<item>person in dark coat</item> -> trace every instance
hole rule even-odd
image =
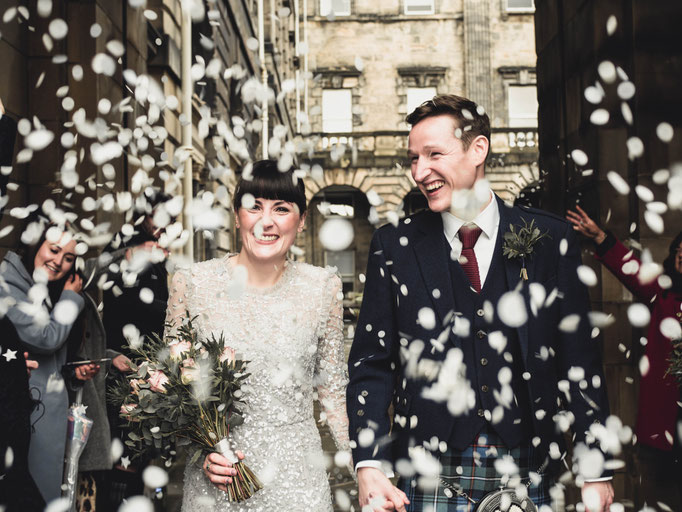
[[[577,277],[581,253],[570,223],[545,211],[506,205],[485,182],[485,162],[490,146],[489,116],[473,101],[454,95],[439,95],[419,106],[406,120],[411,124],[408,153],[413,178],[426,198],[430,209],[376,230],[371,242],[363,301],[349,358],[348,413],[361,506],[374,511],[390,509],[405,512],[470,510],[488,494],[517,481],[536,506],[551,504],[550,487],[566,448],[560,426],[568,430],[568,422],[559,419],[570,417],[576,450],[596,455],[601,463],[580,465],[583,500],[590,512],[608,512],[614,496],[604,455],[592,446],[589,431],[608,417],[609,409],[599,345],[591,337],[588,291]],[[526,245],[517,233],[528,227],[542,237]],[[388,468],[401,474],[397,490],[387,477]],[[510,238],[518,249],[508,257],[506,244]]]
[[[682,232],[675,237],[669,247],[668,255],[663,264],[664,273],[669,279],[669,286],[663,287],[664,280],[658,278],[642,280],[638,271],[626,272],[627,267],[641,269],[641,261],[610,232],[603,230],[577,205],[575,211],[567,211],[567,218],[576,230],[596,243],[596,258],[643,304],[650,310],[645,353],[648,369],[641,377],[635,433],[637,437],[639,466],[638,472],[641,476],[641,501],[650,504],[661,502],[666,504],[673,510],[682,510],[682,404],[682,393],[674,377],[666,373],[674,342],[680,343],[682,340],[672,340],[660,331],[662,320],[670,318],[682,323]]]
[[[45,503],[28,469],[28,456],[31,424],[30,419],[31,413],[37,405],[30,396],[27,365],[19,337],[12,323],[4,314],[9,305],[3,302],[1,307],[0,334],[0,407],[4,419],[0,423],[0,507],[5,506],[7,512],[22,511],[30,512],[43,510]],[[12,165],[16,132],[16,122],[5,114],[4,106],[0,98],[0,167],[8,167]],[[0,215],[6,204],[8,175],[4,171],[0,175]]]
[[[106,287],[103,296],[103,318],[108,348],[130,357],[134,356],[127,347],[131,343],[126,336],[143,340],[143,337],[163,336],[166,309],[168,298],[168,273],[165,265],[168,251],[159,247],[158,240],[164,230],[155,225],[154,216],[157,206],[171,199],[169,195],[150,189],[143,195],[144,201],[137,211],[136,230],[132,235],[117,233],[102,253],[110,253],[125,250],[125,260],[116,271],[110,273],[111,286]],[[120,503],[124,498],[142,493],[144,489],[138,467],[118,465],[110,472],[110,502],[114,505]],[[108,412],[112,435],[124,441],[128,438],[125,427],[119,416],[119,409],[110,405]],[[126,372],[115,366],[110,375],[111,380],[118,378],[117,371]],[[142,466],[145,462],[138,459],[138,465]]]

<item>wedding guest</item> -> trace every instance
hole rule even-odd
[[[29,220],[22,238],[27,240],[17,253],[10,251],[5,256],[0,274],[6,286],[0,287],[0,298],[9,306],[5,317],[12,324],[20,344],[39,362],[39,367],[33,371],[29,382],[34,400],[40,401],[40,406],[33,410],[30,420],[35,430],[31,437],[28,458],[29,469],[45,501],[49,502],[61,496],[61,490],[67,421],[68,396],[61,370],[66,360],[68,342],[78,313],[82,310],[84,302],[80,294],[83,279],[75,272],[76,241],[66,225],[50,225],[46,218],[36,215]],[[83,365],[75,368],[76,379],[87,380],[98,372],[97,365]]]
[[[97,277],[109,266],[104,264],[119,263],[126,253],[125,248],[106,255],[106,260],[96,257],[86,260],[83,272],[85,282],[89,285],[80,293],[85,303],[81,316],[83,321],[82,344],[70,355],[69,360],[99,360],[108,357],[111,361],[102,364],[102,369],[91,379],[83,382],[73,388],[82,388],[82,404],[87,407],[86,414],[93,422],[88,441],[78,461],[79,475],[76,497],[76,511],[108,511],[110,504],[110,483],[109,472],[113,466],[111,444],[111,430],[108,418],[106,397],[107,375],[112,367],[122,372],[128,371],[130,361],[127,356],[107,347],[106,332],[97,305]]]
[[[158,241],[165,228],[154,225],[154,218],[157,208],[172,198],[158,190],[150,188],[145,191],[136,207],[136,217],[132,220],[137,229],[131,236],[118,232],[102,252],[108,254],[125,251],[125,266],[109,272],[108,279],[114,283],[103,292],[103,322],[108,348],[129,357],[132,353],[126,348],[129,343],[124,334],[124,328],[134,327],[141,337],[163,336],[166,306],[168,299],[168,274],[166,267],[167,250],[160,247]],[[140,471],[146,462],[138,458],[136,465],[125,466],[118,463],[108,476],[111,484],[110,503],[119,504],[127,497],[140,494],[144,491]],[[108,408],[112,436],[125,441],[127,432],[118,415],[118,407]],[[144,288],[152,294],[151,301],[143,300],[139,294]],[[111,374],[112,379],[116,377],[116,372],[127,373],[127,368],[115,366]],[[135,275],[131,281],[123,274],[132,273],[134,269]],[[135,269],[128,268],[131,261],[137,265]]]
[[[592,240],[596,245],[596,258],[643,304],[651,311],[646,340],[645,355],[649,368],[640,378],[638,407],[635,431],[638,445],[638,473],[641,477],[641,502],[651,504],[659,502],[664,503],[672,510],[682,510],[682,487],[679,482],[682,475],[682,393],[673,375],[666,375],[673,344],[682,340],[672,340],[662,333],[660,327],[662,319],[671,318],[682,322],[682,231],[677,235],[670,244],[667,256],[663,264],[663,269],[670,282],[670,286],[663,287],[661,279],[645,279],[639,272],[641,261],[610,232],[600,228],[581,207],[576,205],[576,211],[569,210],[566,217],[573,225],[574,230]],[[634,272],[625,271],[629,267],[638,269]]]

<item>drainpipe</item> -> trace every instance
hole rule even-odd
[[[261,75],[263,90],[265,92],[268,86],[268,74],[265,62],[265,46],[264,23],[264,11],[263,0],[258,0],[258,27],[259,49],[259,57],[261,65]],[[268,99],[266,94],[264,93],[261,108],[262,110],[262,135],[261,139],[262,145],[262,159],[268,159],[268,124],[269,120],[268,111]]]
[[[301,129],[300,122],[300,90],[299,86],[300,74],[300,52],[299,48],[300,38],[300,11],[299,0],[295,0],[295,55],[297,60],[297,64],[295,72],[295,105],[296,127],[296,133],[300,133]]]
[[[182,147],[187,153],[187,158],[184,163],[183,192],[185,212],[187,212],[193,196],[192,170],[192,102],[193,84],[191,76],[192,56],[192,22],[188,2],[182,2],[182,22],[181,31],[182,51],[181,55],[182,65],[182,110],[186,122],[182,129]],[[190,261],[194,261],[194,238],[192,220],[190,214],[183,214],[183,227],[190,233],[185,248],[185,255],[189,257]]]
[[[307,121],[309,124],[309,119],[307,119],[308,113],[308,57],[309,53],[308,40],[308,31],[307,27],[308,23],[307,17],[308,9],[308,4],[307,0],[303,0],[303,21],[304,39],[304,43],[306,51],[304,58],[304,112],[306,116]]]

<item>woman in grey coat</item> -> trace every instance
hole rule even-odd
[[[39,364],[39,368],[32,372],[29,384],[33,398],[42,403],[31,415],[31,423],[34,427],[29,448],[29,469],[46,503],[61,496],[61,489],[67,422],[68,396],[61,370],[66,360],[68,339],[75,320],[84,307],[84,299],[79,294],[82,287],[82,279],[75,271],[76,241],[68,230],[54,226],[46,228],[46,221],[33,221],[25,233],[37,235],[38,241],[34,245],[27,244],[23,257],[13,252],[7,252],[0,269],[0,299],[8,308],[6,316],[12,323],[24,347]],[[97,365],[83,365],[76,368],[76,376],[80,381],[92,378],[98,371]]]

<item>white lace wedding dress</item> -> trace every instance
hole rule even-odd
[[[233,429],[231,439],[233,447],[244,452],[245,461],[264,483],[264,488],[243,503],[233,503],[205,477],[201,465],[204,457],[186,467],[182,510],[186,512],[270,512],[281,510],[320,512],[332,511],[332,504],[321,441],[313,414],[313,401],[316,393],[338,449],[349,450],[345,396],[347,376],[343,346],[341,280],[329,270],[297,262],[288,262],[278,283],[268,289],[253,289],[246,286],[244,270],[226,257],[195,264],[188,270],[180,270],[174,274],[167,316],[171,322],[189,311],[201,335],[224,334],[227,345],[235,349],[239,358],[247,360],[250,375],[243,386],[245,407],[243,424]]]

